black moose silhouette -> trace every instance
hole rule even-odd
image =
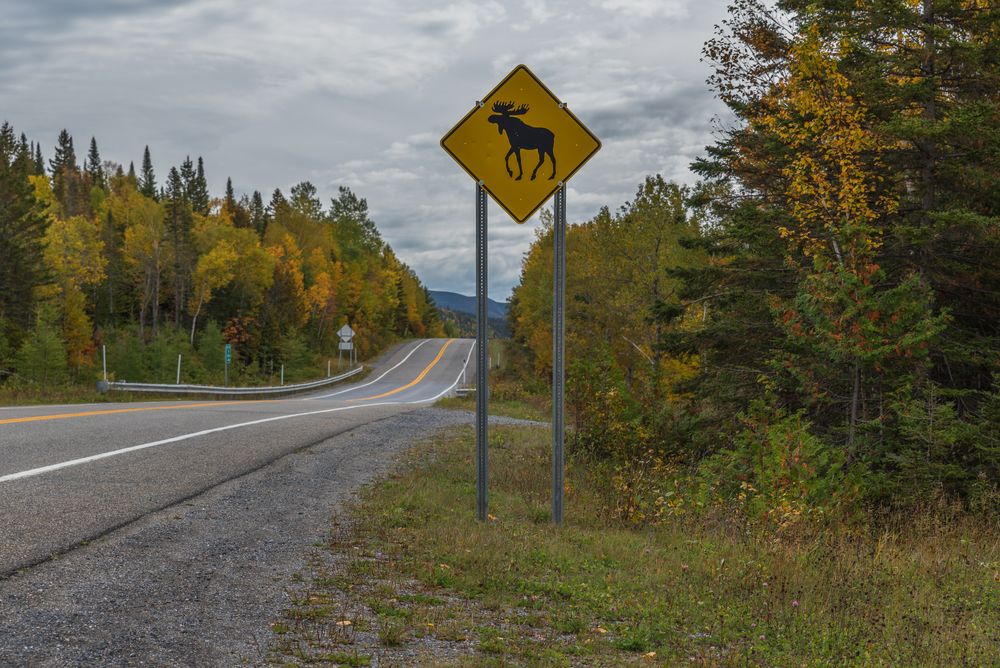
[[[500,134],[507,133],[510,149],[505,157],[505,166],[509,176],[514,177],[508,160],[512,154],[516,157],[519,173],[515,180],[520,180],[523,175],[520,150],[538,150],[539,160],[531,175],[531,180],[535,179],[538,170],[544,161],[546,154],[550,157],[552,164],[552,173],[549,179],[554,179],[556,171],[556,161],[554,155],[554,133],[546,128],[529,126],[516,116],[524,115],[529,109],[528,105],[523,104],[516,108],[514,102],[495,102],[492,106],[494,114],[488,117],[488,121],[497,125]]]

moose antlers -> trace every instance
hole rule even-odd
[[[514,110],[515,102],[498,102],[493,103],[492,108],[494,112],[509,116],[523,115],[529,110],[529,106],[526,104],[522,104]]]

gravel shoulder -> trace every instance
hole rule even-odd
[[[283,457],[255,471],[219,485],[180,504],[158,511],[52,560],[0,581],[0,665],[63,666],[203,666],[259,664],[265,661],[271,621],[289,604],[289,584],[305,569],[310,547],[327,539],[331,518],[362,486],[391,470],[398,454],[440,429],[473,421],[468,412],[426,408],[372,422]]]

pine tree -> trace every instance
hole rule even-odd
[[[144,150],[141,172],[141,176],[139,180],[139,192],[145,196],[152,199],[158,199],[158,192],[155,181],[155,176],[148,144]]]
[[[96,140],[96,138],[92,137],[85,166],[85,171],[90,177],[92,185],[102,189],[106,189],[106,183],[105,176]]]
[[[127,175],[129,179],[133,184],[137,184],[137,177],[136,172],[134,166],[134,162],[130,161],[129,167]]]
[[[280,189],[277,188],[273,191],[272,196],[267,208],[267,214],[272,221],[281,208],[287,205],[287,201]]]

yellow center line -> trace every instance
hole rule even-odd
[[[397,393],[412,387],[420,382],[427,374],[442,358],[446,350],[456,339],[449,339],[442,347],[436,356],[427,367],[423,369],[419,375],[414,380],[407,384],[398,388],[377,395],[351,400],[352,401],[365,401],[383,398]]]
[[[174,410],[243,404],[259,403],[274,400],[250,400],[246,401],[213,402],[192,404],[114,409],[84,412],[53,414],[13,418],[0,420],[0,425],[8,424],[67,419],[82,417],[137,412],[164,410]]]

